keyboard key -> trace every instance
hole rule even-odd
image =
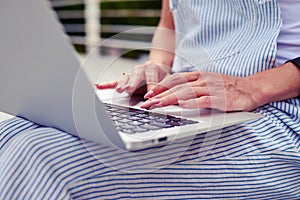
[[[170,121],[172,122],[168,122],[166,123],[172,126],[180,126],[182,124],[180,122]]]
[[[140,117],[132,116],[130,116],[130,119],[133,121],[137,121],[141,119]]]
[[[131,112],[132,111],[139,114],[144,114],[147,113],[145,114],[150,113],[148,111],[135,109],[131,108]]]
[[[176,117],[170,116],[168,116],[168,119],[171,121],[177,122],[181,121],[181,119]]]
[[[148,124],[144,124],[139,127],[150,130],[156,130],[160,129],[160,127]]]
[[[132,120],[125,118],[121,118],[117,120],[118,122],[127,123],[132,121]]]
[[[119,126],[123,129],[133,129],[137,127],[132,125],[126,124],[122,124]]]
[[[117,116],[114,116],[110,118],[114,121],[117,121],[123,119]]]
[[[119,115],[119,113],[113,112],[108,113],[111,115],[109,116],[113,116],[111,117]]]
[[[130,129],[121,129],[121,132],[129,134],[131,134],[135,133],[135,131]]]
[[[139,132],[145,132],[149,130],[147,129],[145,129],[138,126],[137,126],[133,129],[132,130],[138,133]]]
[[[152,121],[153,120],[147,119],[139,119],[138,121],[142,123],[148,123]]]
[[[157,126],[161,128],[169,128],[174,127],[174,125],[167,123],[163,123],[157,122],[150,125],[152,125]]]
[[[137,121],[130,121],[132,122],[128,122],[128,124],[136,126],[142,125],[144,123]]]
[[[156,118],[158,119],[154,119],[154,121],[164,123],[170,120],[166,118]]]

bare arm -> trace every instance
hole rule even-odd
[[[169,5],[169,0],[163,0],[162,3],[162,8],[160,21],[152,41],[152,48],[150,53],[149,60],[153,62],[171,67],[173,62],[174,57],[175,43],[175,37],[173,16],[170,10]]]
[[[161,18],[158,26],[153,38],[152,42],[152,46],[149,57],[149,61],[141,65],[135,66],[130,72],[126,74],[118,80],[112,81],[112,82],[96,84],[97,89],[103,89],[116,88],[117,92],[138,93],[143,93],[147,92],[142,90],[136,90],[145,82],[147,87],[147,91],[151,89],[154,85],[161,81],[164,77],[170,74],[171,69],[174,57],[175,42],[175,38],[173,17],[171,12],[169,8],[169,0],[163,0],[162,3]]]
[[[284,100],[296,97],[300,95],[300,69],[292,63],[288,62],[276,68],[258,73],[248,77],[255,87],[253,93],[254,97],[261,106],[267,103],[272,102]]]

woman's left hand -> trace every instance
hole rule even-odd
[[[249,111],[253,110],[261,105],[255,97],[256,87],[257,87],[248,77],[238,77],[209,72],[197,71],[193,72],[189,72],[173,74],[160,82],[149,91],[144,97],[149,99],[141,105],[142,108],[146,108],[148,109],[176,104],[183,108],[211,108],[223,111]]]

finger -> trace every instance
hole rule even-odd
[[[210,95],[207,87],[201,87],[197,86],[193,81],[192,83],[182,84],[184,85],[177,86],[158,95],[152,98],[145,102],[144,107],[149,107],[147,108],[154,106],[154,103],[152,106],[151,102],[154,100],[160,100],[159,104],[156,101],[155,106],[156,107],[160,107],[177,104],[179,100],[183,100],[194,99],[198,98],[200,96],[206,96]]]
[[[143,104],[142,105],[143,108],[150,108],[156,105],[156,107],[160,107],[169,105],[176,104],[178,100],[174,91],[170,90],[166,90],[160,94],[148,100]],[[152,94],[153,91],[151,89],[145,96],[148,94]],[[155,101],[155,100],[159,100],[160,101]]]
[[[202,108],[210,108],[214,107],[212,106],[213,98],[215,97],[209,96],[201,96],[203,97],[195,98],[196,99],[180,100],[178,101],[178,105],[183,108],[189,109]]]
[[[203,96],[195,99],[185,100],[180,100],[178,101],[178,105],[183,108],[191,109],[196,108],[208,108],[215,109],[221,111],[231,111],[226,108],[226,103],[223,99],[216,96]]]
[[[189,87],[190,84],[185,84],[180,88],[176,88],[173,90],[169,90],[164,92],[160,95],[158,95],[158,98],[152,98],[155,99],[159,99],[160,101],[160,103],[154,106],[166,106],[171,105],[178,104],[178,101],[183,100],[196,99],[200,96],[205,96],[209,95],[209,92],[207,88],[205,87]]]
[[[140,105],[141,109],[142,108],[148,109],[152,107],[156,104],[159,104],[160,102],[160,100],[159,99],[155,99],[153,100],[149,100]]]
[[[158,72],[159,74],[158,69],[154,64],[149,64],[145,66],[145,75],[147,87],[147,91],[150,91],[152,87],[158,83],[159,81]]]
[[[200,86],[196,83],[198,82],[190,82],[192,83],[181,84],[183,85],[176,86],[157,95],[150,99],[160,99],[166,97],[164,96],[174,95],[176,96],[178,100],[184,100],[196,98],[202,96],[206,96],[210,95],[210,92],[208,88],[204,86]]]
[[[175,104],[177,103],[178,99],[173,93],[169,93],[169,94],[164,96],[164,97],[156,99],[150,99],[146,101],[146,102],[141,105],[142,108],[148,108],[148,109],[156,107],[162,107]]]
[[[118,81],[114,81],[110,82],[97,84],[95,84],[96,88],[100,90],[105,89],[111,89],[116,88],[117,84],[118,86]]]
[[[140,68],[133,70],[127,83],[125,86],[125,91],[128,93],[132,93],[139,87],[140,87],[144,80],[144,70],[141,66]]]
[[[120,93],[121,93],[125,91],[125,86],[127,83],[129,79],[129,74],[125,74],[125,76],[124,74],[118,82],[118,86],[117,84],[116,91]]]
[[[170,76],[164,79],[156,85],[151,89],[153,92],[153,96],[157,96],[156,95],[161,93],[178,85],[186,83],[197,80],[199,77],[199,72],[187,72],[183,73],[178,73]]]

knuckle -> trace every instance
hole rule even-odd
[[[140,70],[144,68],[144,65],[137,65],[133,67],[133,70]]]
[[[186,92],[188,93],[184,93],[182,96],[182,99],[188,100],[186,99],[192,99],[196,98],[196,94],[195,96],[193,92]]]
[[[163,106],[166,106],[174,103],[176,97],[171,96],[173,95],[169,95],[165,97],[164,97],[162,102]]]
[[[207,86],[206,82],[202,79],[198,79],[197,81],[197,85],[202,86]]]
[[[203,97],[203,102],[205,106],[210,107],[212,104],[211,98],[207,96]]]
[[[170,79],[176,81],[180,80],[181,79],[182,79],[181,75],[178,73],[171,75]]]
[[[196,90],[194,90],[190,89],[192,90],[187,90],[186,96],[188,97],[186,98],[196,98],[202,95],[198,94]]]
[[[172,88],[172,89],[174,92],[184,89],[184,86],[182,85],[177,85]]]
[[[148,60],[148,61],[145,62],[144,65],[150,65],[154,64],[153,61]]]

